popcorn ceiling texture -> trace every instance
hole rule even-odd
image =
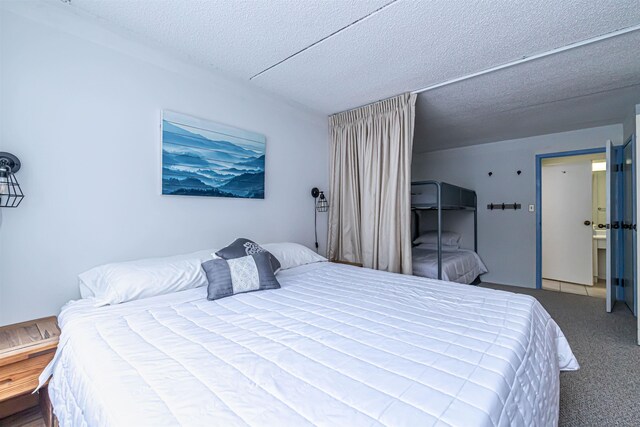
[[[70,4],[72,10],[81,11],[98,18],[116,30],[162,47],[205,66],[245,80],[322,38],[379,8],[391,0],[369,0],[354,2],[347,2],[340,0],[318,1],[296,0],[256,1],[166,0],[145,1],[73,0]]]
[[[634,54],[640,44],[640,31],[523,64],[427,92],[418,97],[414,151],[422,152],[573,130],[622,123],[640,101],[640,55]]]
[[[462,0],[436,0],[425,2],[406,0],[369,0],[356,2],[307,0],[302,3],[296,0],[237,2],[211,1],[155,1],[152,7],[141,1],[73,0],[69,9],[98,18],[113,28],[227,75],[246,81],[257,74],[251,83],[328,115],[401,93],[417,89],[640,23],[640,9],[637,0],[580,1],[562,2],[548,0],[473,2]],[[635,103],[640,101],[640,68],[640,56],[630,54],[640,43],[640,31],[429,92],[419,97],[417,111],[416,152],[426,151],[621,122]]]
[[[413,90],[483,69],[640,23],[640,9],[637,0],[610,0],[606,1],[578,0],[563,2],[548,0],[506,0],[475,2],[464,0],[434,0],[427,2],[400,0],[254,79],[254,83],[326,113],[333,113],[408,90]],[[391,0],[368,0],[355,2],[307,0],[303,2],[290,0],[239,2],[223,1],[155,1],[152,8],[144,1],[72,0],[71,7],[96,16],[114,26],[189,57],[201,64],[247,80],[252,76],[324,37],[388,4]]]

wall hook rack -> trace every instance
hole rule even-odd
[[[487,205],[487,209],[490,210],[516,210],[521,209],[521,204],[515,203],[508,204],[502,203],[491,203]]]

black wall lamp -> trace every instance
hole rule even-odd
[[[4,152],[0,152],[0,207],[7,207],[14,208],[18,207],[24,198],[24,195],[16,178],[15,177],[15,173],[19,171],[21,166],[20,160],[15,156],[9,153]]]
[[[319,248],[317,234],[317,212],[328,212],[329,205],[323,191],[320,191],[316,186],[311,190],[311,194],[314,199],[314,221],[315,243],[315,247],[317,252]]]
[[[321,191],[317,188],[315,187],[311,190],[311,194],[313,198],[314,196],[316,211],[319,212],[327,212],[329,207],[329,205],[323,191]]]

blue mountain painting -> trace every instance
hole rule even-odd
[[[264,199],[265,183],[265,137],[258,134],[172,112],[164,111],[162,125],[162,194],[219,197],[253,198]]]

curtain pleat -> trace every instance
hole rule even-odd
[[[404,94],[399,96],[331,116],[329,120],[331,140],[330,175],[330,204],[328,245],[330,258],[362,263],[366,267],[408,274],[412,272],[411,255],[410,202],[411,164],[416,94]]]

